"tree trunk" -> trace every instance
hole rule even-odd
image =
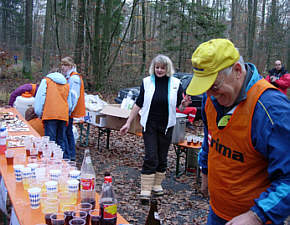
[[[141,74],[145,75],[146,59],[146,22],[145,15],[146,17],[145,6],[145,0],[143,0],[142,3],[142,38],[143,36],[142,45],[142,61],[141,70]]]
[[[77,31],[77,35],[75,47],[75,51],[74,58],[75,62],[78,66],[79,67],[81,63],[82,53],[82,52],[84,45],[84,23],[85,5],[85,0],[78,0],[78,18]]]
[[[238,0],[232,0],[232,2],[231,7],[232,5],[231,12],[231,31],[230,36],[231,34],[231,39],[233,42],[234,44],[236,40],[235,34],[236,36],[236,1]]]
[[[23,74],[25,78],[27,78],[32,79],[31,70],[31,62],[32,42],[32,18],[33,4],[33,0],[26,0],[25,22],[25,29],[24,33],[25,37],[24,42],[24,48],[23,67]]]
[[[47,0],[46,9],[45,22],[43,38],[43,47],[42,66],[42,74],[47,74],[50,68],[49,67],[50,63],[50,59],[51,41],[52,23],[52,1],[54,0]]]

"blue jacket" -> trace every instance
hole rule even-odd
[[[271,181],[271,185],[266,191],[262,193],[258,199],[255,199],[255,205],[250,209],[253,211],[261,218],[264,223],[268,220],[270,220],[275,224],[283,224],[284,221],[290,213],[290,127],[290,102],[284,94],[277,90],[273,89],[268,89],[260,96],[259,101],[256,106],[252,121],[251,135],[253,145],[257,151],[261,153],[268,161],[269,164],[268,169],[269,178]],[[199,154],[199,164],[202,168],[202,173],[207,174],[207,167],[208,145],[207,136],[208,138],[207,120],[205,112],[205,106],[207,95],[203,94],[202,113],[202,117],[204,124],[204,139],[201,150]],[[253,64],[246,64],[253,71],[252,76],[245,89],[244,97],[247,92],[256,82],[262,78]],[[223,115],[223,106],[219,105],[217,101],[213,96],[211,98],[218,114],[218,121]]]
[[[40,118],[42,117],[43,109],[46,98],[46,92],[47,86],[46,81],[47,80],[43,79],[42,80],[39,87],[35,97],[34,105],[34,109],[37,116]],[[47,77],[51,79],[58,84],[66,84],[67,82],[67,81],[63,75],[61,73],[55,72],[56,73],[51,73],[46,76]],[[68,100],[69,108],[71,107],[71,103],[70,96],[68,96]]]

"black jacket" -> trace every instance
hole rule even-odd
[[[270,76],[274,76],[278,78],[279,78],[285,74],[288,73],[287,70],[286,71],[284,67],[281,67],[281,70],[277,71],[279,70],[276,70],[276,68],[271,69],[269,72]]]

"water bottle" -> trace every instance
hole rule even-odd
[[[112,177],[107,174],[105,174],[104,182],[103,184],[99,202],[100,208],[101,224],[104,225],[116,225],[117,223],[117,202],[112,186]]]
[[[5,152],[7,148],[7,135],[8,137],[7,129],[5,127],[1,127],[3,128],[0,128],[0,154],[5,154]]]
[[[96,178],[95,173],[90,154],[89,149],[86,149],[85,151],[84,158],[82,164],[80,178],[81,202],[87,202],[92,204],[93,206],[93,210],[95,207],[95,186]]]

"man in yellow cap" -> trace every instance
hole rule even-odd
[[[290,140],[290,106],[288,98],[261,77],[253,64],[245,63],[232,42],[226,39],[213,39],[198,46],[192,56],[192,60],[194,75],[186,91],[188,95],[198,95],[204,93],[202,109],[202,115],[205,126],[204,133],[205,137],[199,156],[199,164],[202,169],[202,184],[201,189],[204,194],[210,196],[210,209],[207,225],[248,225],[271,224],[283,224],[290,211],[290,156],[289,152]]]

